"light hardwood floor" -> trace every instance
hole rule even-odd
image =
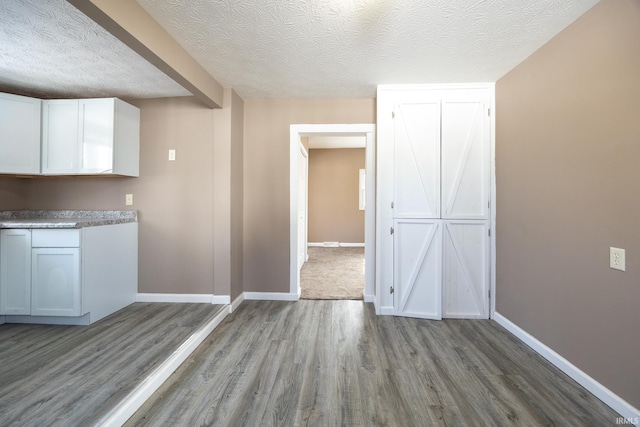
[[[125,425],[174,426],[430,426],[601,426],[614,425],[617,414],[531,350],[493,321],[463,320],[432,321],[375,315],[372,305],[356,301],[328,301],[268,302],[245,301],[237,311],[227,318]]]
[[[91,426],[113,408],[199,328],[219,313],[226,306],[206,304],[135,303],[90,326],[63,326],[10,324],[0,325],[0,426],[35,426],[39,427],[60,426]]]

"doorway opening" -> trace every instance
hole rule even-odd
[[[301,295],[301,269],[309,255],[308,248],[308,153],[302,142],[303,138],[316,138],[329,137],[333,140],[339,140],[343,137],[359,137],[364,143],[365,155],[364,194],[366,201],[364,208],[364,287],[363,298],[365,302],[374,302],[375,258],[375,124],[327,124],[325,125],[291,125],[290,130],[290,293],[294,295],[299,299]],[[358,243],[362,252],[362,242],[342,242],[346,248],[357,246],[348,244]],[[323,242],[313,242],[331,246],[340,246],[340,242]]]
[[[360,188],[366,192],[366,138],[362,136],[337,137],[331,136],[302,137],[304,147],[308,148],[307,200],[308,212],[307,230],[308,242],[308,257],[301,270],[301,299],[344,299],[363,300],[365,277],[364,270],[365,266],[364,247],[366,194],[361,194]]]

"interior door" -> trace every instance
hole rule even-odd
[[[298,265],[300,269],[306,261],[307,253],[307,205],[308,171],[308,160],[306,152],[301,145],[299,152],[298,160],[299,164],[298,170],[299,172],[298,195]]]
[[[489,250],[488,221],[459,220],[455,221],[443,221],[443,317],[454,318],[488,318],[489,308],[488,292],[489,288]]]
[[[432,319],[442,319],[441,274],[441,255],[442,229],[440,220],[426,219],[395,219],[394,224],[394,304],[396,315]]]
[[[440,218],[440,101],[432,102],[423,102],[401,103],[395,106],[394,116],[394,218]]]

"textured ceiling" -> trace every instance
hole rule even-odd
[[[373,97],[377,84],[476,82],[494,82],[595,4],[596,0],[307,0],[137,0],[169,33],[225,87],[232,87],[244,98],[295,97]]]
[[[111,96],[141,98],[190,95],[190,93],[130,49],[105,30],[64,0],[0,0],[0,89],[43,98],[64,97],[94,97]]]
[[[595,4],[596,0],[225,0],[130,0],[138,2],[197,60],[225,87],[233,87],[243,98],[296,97],[374,97],[377,84],[474,82],[495,81]],[[190,95],[188,92],[64,0],[0,0],[0,89],[42,97],[87,97],[110,96],[141,98]]]

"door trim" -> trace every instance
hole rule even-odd
[[[298,180],[299,176],[298,163],[298,156],[301,138],[305,136],[366,136],[365,152],[367,173],[365,191],[366,195],[365,218],[365,287],[363,297],[364,301],[375,301],[375,282],[376,256],[375,249],[376,222],[375,218],[376,194],[376,166],[375,162],[376,150],[376,124],[297,124],[290,126],[290,294],[296,294],[299,298],[301,293],[300,284],[300,267],[298,263],[298,202]]]

